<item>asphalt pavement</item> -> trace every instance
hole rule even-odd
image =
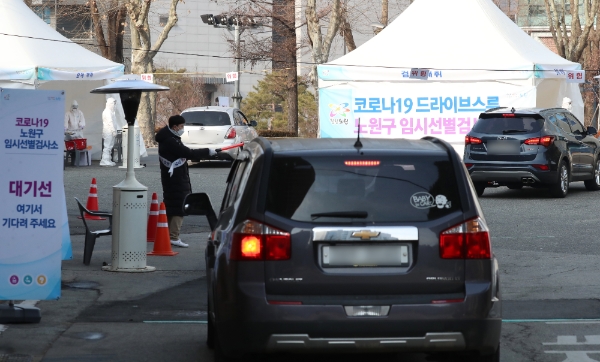
[[[172,248],[180,254],[173,256],[148,256],[147,265],[156,267],[156,271],[147,273],[126,273],[101,271],[102,263],[111,263],[112,237],[98,237],[89,267],[83,264],[83,250],[85,231],[74,197],[86,204],[92,180],[96,180],[99,210],[112,210],[112,187],[124,179],[126,170],[118,167],[100,167],[97,160],[90,167],[65,167],[64,178],[67,208],[73,253],[73,259],[62,262],[62,295],[58,301],[24,301],[41,309],[42,318],[40,324],[15,324],[0,326],[0,362],[53,361],[121,361],[212,360],[206,349],[199,349],[204,340],[206,313],[206,297],[203,279],[205,275],[203,253],[209,230],[205,217],[191,216],[185,218],[180,239],[189,244],[189,248]],[[213,161],[192,165],[189,170],[194,192],[205,192],[217,196],[213,203],[219,207],[230,163]],[[141,158],[142,168],[135,169],[136,178],[147,187],[149,200],[155,191],[161,202],[162,196],[157,148],[148,148],[148,157]],[[87,221],[96,230],[107,226],[107,221]],[[147,243],[147,250],[152,251],[155,243]]]
[[[156,271],[148,273],[118,273],[102,271],[100,266],[111,261],[111,237],[99,237],[89,267],[83,264],[84,229],[73,197],[86,202],[92,178],[96,178],[100,210],[111,210],[113,187],[125,178],[125,170],[117,167],[103,168],[95,160],[90,167],[67,167],[64,172],[66,197],[74,259],[62,262],[62,295],[59,301],[25,301],[42,309],[42,321],[38,324],[15,324],[0,326],[0,362],[59,361],[213,361],[213,353],[206,346],[206,285],[203,254],[209,230],[205,217],[186,216],[182,229],[182,240],[190,244],[189,248],[173,248],[180,254],[169,257],[148,256],[147,265],[156,267]],[[504,188],[486,190],[480,200],[491,234],[494,252],[499,261],[503,300],[502,362],[550,361],[555,362],[581,362],[600,361],[600,250],[597,239],[599,192],[588,192],[580,182],[571,184],[571,190],[566,199],[552,199],[544,189],[509,190]],[[230,164],[221,162],[203,162],[189,167],[194,192],[208,192],[216,210],[220,205]],[[150,148],[148,157],[141,159],[146,166],[135,170],[137,179],[148,188],[149,199],[155,191],[161,200],[160,175],[156,148]],[[374,357],[353,354],[338,356],[311,356],[311,361],[362,361]],[[377,361],[427,361],[426,356],[419,354],[376,356]],[[305,361],[307,356],[264,356],[263,361]],[[92,221],[91,225],[101,228],[105,221]],[[153,243],[147,243],[147,251],[153,250]]]

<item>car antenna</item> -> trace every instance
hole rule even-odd
[[[355,148],[359,149],[363,146],[360,140],[360,118],[358,118],[358,126],[357,139],[354,145]]]
[[[515,110],[513,106],[511,109],[511,113],[515,113]]]

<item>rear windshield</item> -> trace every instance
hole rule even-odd
[[[186,125],[205,126],[218,126],[231,125],[231,121],[229,116],[227,112],[211,111],[198,111],[194,112],[186,112],[181,114],[186,121]]]
[[[475,124],[472,131],[485,134],[498,134],[521,133],[536,133],[540,131],[543,125],[543,120],[530,117],[517,117],[505,118],[480,118]]]
[[[448,156],[390,156],[371,159],[376,166],[353,166],[351,162],[357,159],[327,156],[289,157],[279,155],[274,157],[267,195],[267,210],[283,217],[298,221],[319,223],[324,222],[411,222],[432,220],[461,209],[455,174]]]

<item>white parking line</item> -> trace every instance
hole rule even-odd
[[[2,332],[6,331],[8,327],[4,325],[1,325],[0,323],[0,334],[1,336]]]

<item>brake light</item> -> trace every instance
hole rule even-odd
[[[343,162],[346,166],[359,167],[364,167],[379,166],[381,161],[377,160],[348,160]]]
[[[478,138],[469,136],[465,136],[465,145],[474,144],[481,144],[482,142],[482,140]]]
[[[540,144],[545,147],[549,147],[553,142],[555,138],[554,136],[544,136],[540,138]]]
[[[230,256],[232,260],[288,260],[291,256],[291,237],[289,233],[277,229],[253,220],[246,220],[234,229],[231,252]]]
[[[237,136],[236,131],[234,127],[231,127],[227,132],[225,136],[225,139],[232,139],[236,137]]]
[[[471,163],[465,163],[466,168],[469,168],[473,166],[473,164]]]
[[[440,257],[444,259],[491,259],[491,245],[487,226],[482,218],[478,217],[455,226],[444,231],[440,234]]]
[[[507,118],[511,118],[515,117],[515,114],[511,113],[507,114],[502,114],[503,117]]]
[[[542,137],[530,138],[525,140],[523,144],[532,145],[540,145],[546,147],[550,146],[553,142],[555,138],[554,136],[544,136]]]

